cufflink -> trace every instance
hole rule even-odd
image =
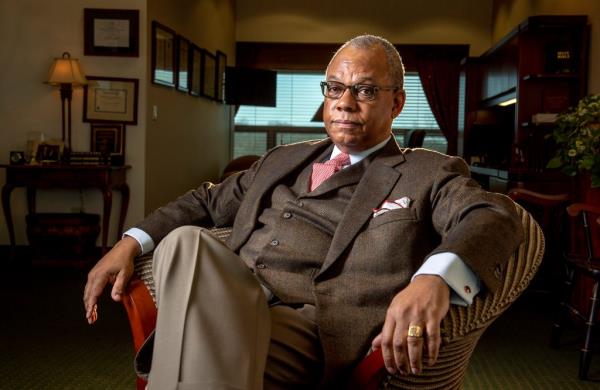
[[[471,294],[471,289],[470,287],[466,285],[465,287],[464,285],[464,292],[467,294]]]

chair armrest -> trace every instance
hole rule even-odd
[[[550,207],[554,207],[563,203],[569,201],[569,195],[565,193],[557,194],[545,194],[529,190],[522,188],[513,188],[508,192],[508,196],[512,198],[515,201],[524,201],[528,203],[536,204],[542,206]]]
[[[143,281],[136,277],[131,280],[125,293],[122,301],[127,313],[132,333],[135,350],[138,351],[145,340],[156,326],[157,309],[151,295]]]
[[[485,291],[476,296],[472,304],[467,307],[452,305],[442,323],[442,343],[436,364],[432,367],[424,366],[421,375],[401,377],[387,374],[384,365],[381,350],[375,351],[362,360],[355,369],[352,378],[352,388],[374,390],[380,388],[392,389],[421,388],[460,389],[470,358],[478,340],[491,323],[509,307],[527,287],[540,265],[544,251],[544,237],[539,226],[529,213],[516,203],[516,210],[524,229],[524,240],[509,260],[506,266],[501,287],[493,293]],[[378,378],[383,378],[383,382],[378,385],[374,384]]]
[[[356,366],[352,372],[350,380],[348,383],[348,390],[374,390],[378,389],[386,372],[381,348],[378,350],[374,351],[368,355]]]
[[[569,216],[574,217],[578,216],[581,212],[585,212],[590,213],[596,215],[600,215],[600,206],[590,205],[592,204],[579,203],[575,203],[568,206],[567,209]],[[600,225],[600,216],[597,221]]]

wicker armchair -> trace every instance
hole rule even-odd
[[[387,375],[380,350],[370,354],[354,369],[350,382],[351,387],[357,389],[426,389],[449,389],[460,388],[471,356],[477,342],[485,330],[526,288],[540,265],[544,250],[544,238],[540,228],[528,212],[519,206],[515,205],[522,222],[525,234],[524,240],[509,261],[506,267],[502,286],[494,293],[484,293],[475,298],[473,304],[467,307],[452,306],[442,325],[443,340],[437,363],[432,367],[425,367],[421,375],[402,377]],[[136,350],[140,348],[143,342],[155,326],[156,316],[154,301],[154,283],[152,279],[152,265],[151,256],[143,256],[137,259],[135,269],[136,277],[131,283],[124,304],[129,318]],[[223,240],[229,235],[229,229],[214,229],[213,233]],[[138,389],[143,389],[145,384],[144,380],[138,379]]]

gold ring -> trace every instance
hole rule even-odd
[[[421,326],[417,325],[410,325],[408,329],[408,337],[412,337],[421,338],[423,334],[423,329]]]

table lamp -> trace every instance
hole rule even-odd
[[[71,110],[72,88],[76,86],[81,86],[87,84],[87,80],[81,69],[78,59],[73,59],[68,52],[64,52],[61,58],[55,58],[49,72],[49,77],[47,83],[51,85],[60,86],[62,115],[62,139],[65,144],[65,149],[71,150]],[[67,137],[65,137],[65,100],[67,103]]]

